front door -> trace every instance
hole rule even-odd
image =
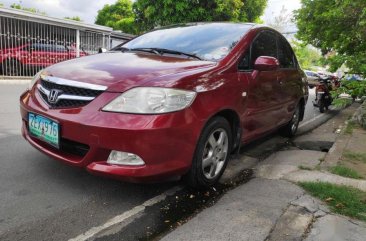
[[[243,64],[246,61],[241,61],[239,68],[239,74],[241,81],[247,82],[249,86],[247,96],[247,101],[246,108],[241,118],[243,121],[243,140],[246,141],[261,135],[275,128],[282,117],[281,116],[281,87],[278,78],[278,70],[268,71],[262,71],[252,70],[256,59],[261,56],[269,56],[277,58],[277,46],[276,35],[270,31],[263,31],[258,34],[244,58],[248,58],[247,65]]]

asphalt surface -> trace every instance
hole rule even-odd
[[[0,160],[1,164],[0,173],[0,240],[67,240],[77,236],[93,227],[100,225],[116,215],[123,213],[143,203],[147,200],[181,183],[167,183],[144,185],[125,183],[92,176],[85,171],[67,166],[52,159],[42,154],[29,145],[20,135],[20,119],[18,103],[19,95],[28,87],[25,85],[0,85]],[[305,120],[306,124],[299,129],[305,132],[310,124],[314,125],[318,122],[323,122],[327,119],[331,118],[332,114],[324,114],[319,116],[319,111],[312,107],[311,101],[314,97],[312,93],[306,109]],[[249,148],[261,152],[260,146],[255,144]],[[276,135],[268,138],[276,138]]]

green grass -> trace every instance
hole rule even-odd
[[[354,170],[344,166],[338,165],[330,168],[330,172],[337,175],[345,177],[357,179],[361,179],[362,177],[359,173]]]
[[[312,168],[307,166],[301,165],[300,165],[297,167],[301,170],[314,170]]]
[[[346,128],[345,126],[344,133],[347,134],[351,135],[353,133],[353,129],[357,126],[356,125],[353,121],[347,121]]]
[[[344,98],[337,98],[333,100],[332,105],[339,108],[344,108],[352,104],[352,99]]]
[[[366,163],[366,153],[362,153],[352,152],[347,150],[343,152],[343,156],[346,160],[353,161],[357,161]]]
[[[332,211],[336,213],[344,215],[361,220],[366,221],[366,192],[364,192],[354,188],[345,186],[340,186],[328,183],[322,182],[302,182],[298,184],[302,187],[312,195],[326,202]]]

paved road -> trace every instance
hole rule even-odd
[[[124,183],[92,176],[84,171],[66,166],[38,152],[22,139],[20,135],[20,121],[18,103],[19,94],[28,86],[24,85],[0,85],[0,163],[0,240],[66,240],[77,236],[92,227],[100,225],[109,219],[134,207],[176,185],[178,183],[171,183],[147,185],[141,185]],[[306,110],[305,121],[309,121],[320,113],[311,106],[311,98]]]

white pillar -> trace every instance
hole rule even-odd
[[[76,31],[76,56],[77,58],[80,57],[80,32],[78,28]]]

